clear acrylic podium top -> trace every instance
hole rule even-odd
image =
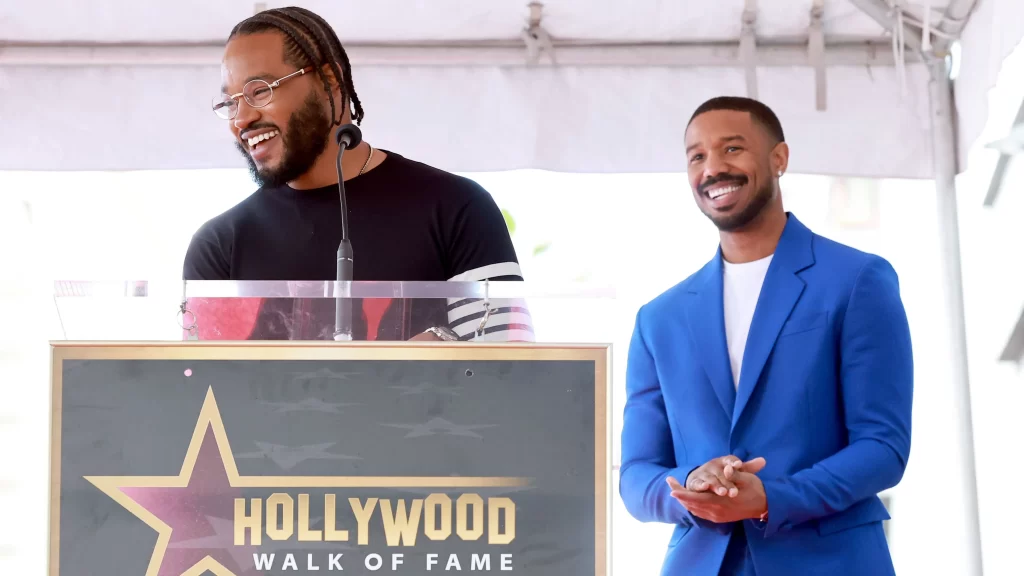
[[[465,341],[508,342],[612,343],[619,313],[612,288],[577,284],[547,285],[524,282],[354,282],[292,281],[171,281],[55,281],[54,300],[58,323],[54,340],[95,341],[149,341],[334,340],[335,314],[339,301],[346,303],[351,311],[352,341],[405,341],[433,326],[448,326]]]

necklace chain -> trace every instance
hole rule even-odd
[[[371,144],[369,153],[367,158],[358,175],[362,175],[366,170],[369,165],[373,155],[374,149]]]

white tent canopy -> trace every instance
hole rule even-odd
[[[324,16],[335,27],[351,56],[355,85],[366,110],[364,137],[374,144],[455,172],[535,168],[574,172],[678,172],[684,169],[683,129],[693,109],[708,97],[751,94],[770,105],[780,116],[792,150],[791,172],[814,174],[934,179],[938,193],[948,310],[963,469],[972,575],[982,572],[974,465],[954,181],[987,121],[988,94],[1003,60],[1024,37],[1024,0],[554,0],[531,6],[524,0],[375,0],[361,3],[321,0],[297,2]],[[234,24],[261,9],[286,3],[234,0],[8,0],[0,10],[0,170],[126,170],[242,167],[227,126],[210,111],[210,98],[220,90],[219,61],[225,38]],[[960,39],[956,82],[951,85],[947,57]]]
[[[367,109],[363,132],[372,143],[458,172],[531,168],[585,172],[679,171],[683,155],[682,132],[691,111],[706,98],[724,94],[755,95],[778,111],[793,150],[792,172],[860,176],[931,178],[934,171],[926,68],[918,54],[923,29],[933,30],[935,42],[957,34],[971,9],[963,51],[963,86],[958,86],[960,159],[985,122],[985,95],[1002,61],[1024,32],[1024,3],[1013,0],[900,0],[902,18],[882,0],[753,0],[675,1],[548,0],[531,9],[526,0],[378,0],[361,4],[325,0],[298,2],[331,21],[351,54],[356,88]],[[243,166],[223,122],[213,115],[208,104],[220,85],[219,61],[224,39],[235,23],[260,9],[289,3],[242,1],[35,0],[0,5],[0,119],[7,136],[0,141],[0,170],[73,170],[177,169]],[[893,31],[906,29],[897,37],[907,49],[894,51]]]

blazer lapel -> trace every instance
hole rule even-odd
[[[734,429],[757,385],[765,365],[781,330],[805,288],[805,282],[796,274],[813,264],[812,233],[798,221],[795,216],[790,215],[766,275],[753,316],[742,361],[736,404],[732,413],[732,428]]]
[[[728,418],[733,414],[736,395],[735,387],[731,372],[724,327],[723,288],[721,257],[720,253],[704,268],[702,282],[695,283],[694,295],[690,300],[687,325],[699,359]]]

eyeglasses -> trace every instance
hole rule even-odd
[[[222,94],[212,99],[212,106],[214,113],[221,118],[227,120],[233,119],[237,115],[238,109],[238,98],[243,97],[252,108],[261,108],[266,106],[273,100],[273,90],[281,85],[286,80],[299,75],[303,75],[312,69],[307,67],[271,82],[259,79],[251,80],[244,85],[242,92],[232,95]]]

